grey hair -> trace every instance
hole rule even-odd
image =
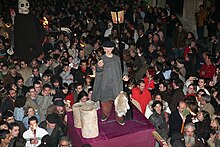
[[[68,136],[64,136],[59,139],[59,144],[63,141],[67,141],[69,143],[69,147],[72,147],[72,142]],[[60,145],[59,145],[60,146]]]
[[[210,95],[206,94],[202,94],[202,96],[201,96],[203,100],[207,103],[208,103],[212,100],[211,99]]]
[[[187,123],[185,127],[183,128],[186,130],[191,127],[192,129],[193,127],[194,131],[196,130],[195,125],[192,123]]]

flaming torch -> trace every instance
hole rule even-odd
[[[46,17],[43,17],[43,19],[41,21],[43,25],[43,26],[47,31],[49,29],[49,25],[48,27],[49,22]]]

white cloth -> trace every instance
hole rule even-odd
[[[120,93],[116,98],[114,101],[115,106],[115,110],[117,113],[118,117],[121,117],[127,113],[127,110],[131,109],[130,108],[129,103],[128,105],[128,100],[125,94],[123,93],[125,92],[120,92]]]
[[[109,28],[105,30],[104,37],[108,37],[110,34],[111,36],[113,25],[111,22],[108,24]]]
[[[36,136],[38,140],[38,143],[36,144],[32,144],[30,143],[30,139],[34,138],[34,132],[32,132],[30,128],[26,131],[23,133],[23,138],[27,141],[26,143],[26,147],[35,147],[40,145],[41,144],[41,140],[44,136],[48,134],[48,133],[45,129],[38,127],[36,129]]]
[[[171,70],[167,70],[163,72],[163,76],[164,76],[166,80],[169,79],[170,79],[170,75],[172,71]]]

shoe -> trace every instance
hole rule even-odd
[[[107,116],[101,116],[101,121],[103,122],[107,120]]]
[[[125,120],[124,119],[120,121],[117,121],[119,124],[123,126],[124,124],[125,126]]]

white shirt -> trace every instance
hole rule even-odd
[[[26,131],[23,133],[23,138],[27,141],[26,143],[26,147],[36,147],[40,145],[41,144],[41,140],[44,136],[48,134],[48,133],[45,129],[38,127],[36,129],[36,136],[38,140],[38,143],[36,144],[31,144],[30,141],[31,138],[34,138],[34,132],[32,132],[30,128]]]
[[[201,89],[203,89],[204,90],[206,94],[210,95],[210,92],[205,88],[199,88],[199,86],[197,86],[197,92]]]
[[[148,120],[153,113],[153,110],[152,105],[154,101],[152,100],[151,100],[146,107],[145,114],[145,116]],[[166,101],[162,101],[163,105],[163,111],[169,114],[171,114],[171,111],[169,107],[167,102]]]

